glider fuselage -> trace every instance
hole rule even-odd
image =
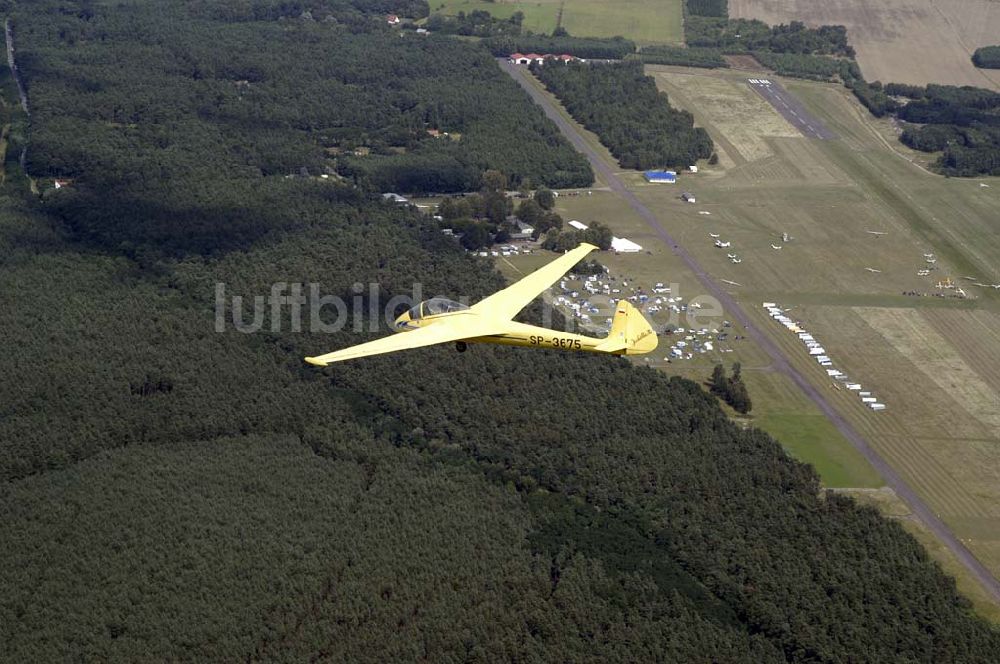
[[[507,329],[500,333],[463,339],[467,343],[488,343],[528,347],[536,347],[591,352],[609,352],[601,347],[607,339],[591,337],[512,321],[500,320],[496,323]],[[398,333],[404,333],[430,325],[439,324],[450,318],[473,317],[483,317],[482,314],[464,308],[437,314],[422,314],[422,310],[429,301],[425,301],[396,318],[393,330]],[[652,351],[656,346],[657,336],[650,330],[648,338],[642,336],[634,341],[638,344],[631,349],[623,349],[619,352],[609,351],[616,354],[629,354]]]

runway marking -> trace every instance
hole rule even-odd
[[[823,140],[828,140],[836,138],[834,134],[807,112],[799,102],[778,83],[763,79],[747,79],[748,85],[759,93],[776,110],[805,137]]]

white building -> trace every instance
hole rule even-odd
[[[612,250],[622,253],[636,253],[642,250],[641,246],[627,239],[623,238],[613,237],[611,245]]]

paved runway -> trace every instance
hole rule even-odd
[[[827,140],[835,139],[836,135],[807,111],[801,103],[778,83],[769,79],[747,78],[748,84],[770,103],[777,111],[806,137]]]

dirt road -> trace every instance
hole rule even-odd
[[[585,155],[602,180],[637,212],[695,275],[706,291],[720,302],[729,315],[745,328],[747,333],[770,357],[775,370],[787,376],[806,394],[882,476],[886,483],[910,508],[915,516],[942,542],[947,546],[994,600],[1000,603],[1000,583],[958,539],[902,478],[828,402],[818,389],[799,372],[770,337],[757,328],[734,298],[709,276],[692,255],[678,243],[660,223],[655,214],[630,191],[616,174],[614,169],[584,139],[574,123],[568,121],[554,106],[551,100],[536,87],[529,71],[524,67],[513,65],[501,58],[498,65],[519,83],[578,151]]]

